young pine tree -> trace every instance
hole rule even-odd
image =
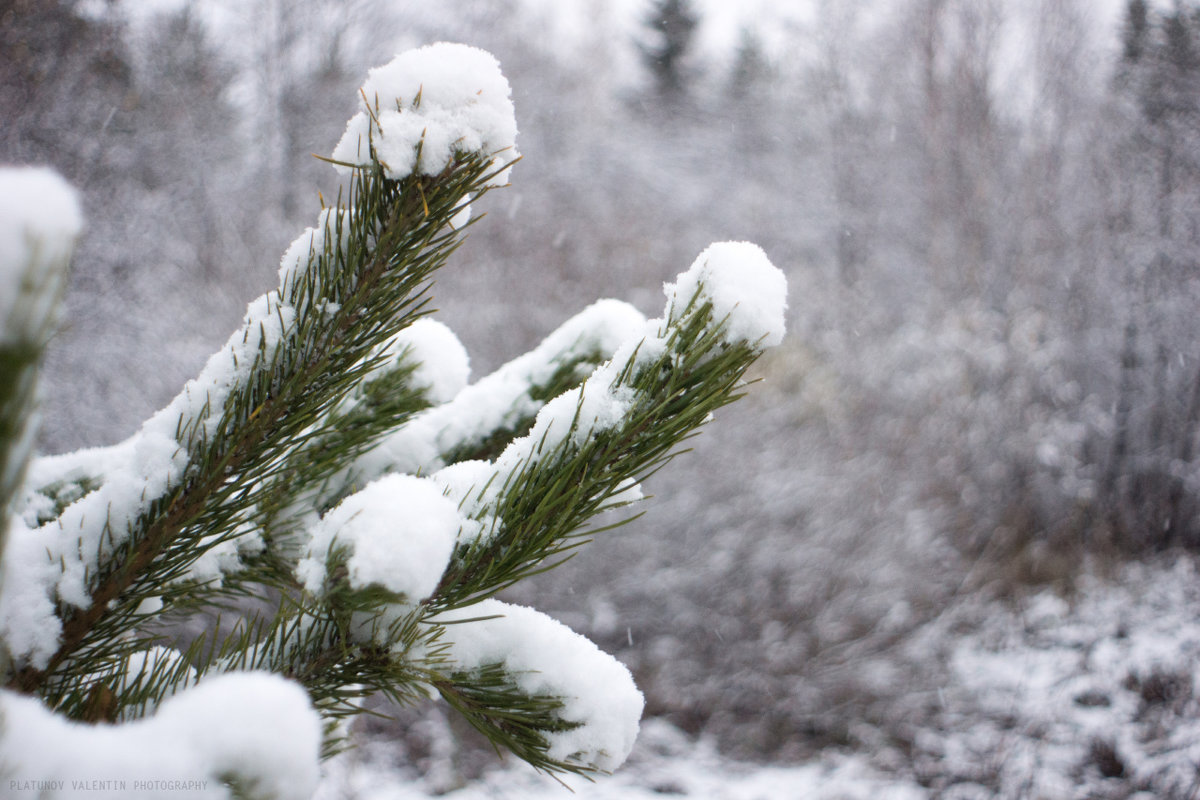
[[[70,188],[45,170],[8,170],[0,175],[0,498],[8,512],[0,591],[0,770],[9,787],[65,797],[85,783],[95,796],[149,793],[185,780],[205,796],[303,797],[313,791],[319,764],[372,693],[404,704],[438,694],[495,743],[546,772],[595,773],[617,768],[633,746],[643,702],[626,669],[582,637],[533,609],[504,604],[494,596],[519,580],[555,565],[602,527],[588,527],[598,515],[639,499],[638,484],[740,389],[746,367],[783,336],[785,281],[757,247],[743,243],[714,244],[667,289],[663,315],[651,321],[620,301],[600,301],[563,325],[534,350],[469,386],[465,351],[450,331],[428,317],[430,278],[462,242],[473,198],[505,184],[517,153],[509,88],[492,56],[467,46],[443,44],[408,52],[368,75],[361,106],[329,160],[348,177],[348,189],[283,255],[278,288],[250,304],[242,326],[171,403],[120,445],[29,460],[35,375],[80,219]],[[237,622],[175,649],[159,635],[183,614],[228,608]],[[246,613],[245,597],[270,601],[270,613]]]

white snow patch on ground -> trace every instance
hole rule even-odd
[[[686,736],[665,722],[649,719],[644,725],[638,744],[626,765],[614,775],[598,777],[594,782],[570,776],[559,782],[517,762],[485,774],[481,780],[447,793],[439,793],[420,779],[388,766],[386,747],[368,746],[341,756],[326,765],[326,774],[315,799],[354,798],[358,800],[424,800],[435,797],[454,800],[643,800],[682,797],[698,800],[891,800],[917,800],[926,796],[920,787],[881,776],[860,757],[832,755],[818,763],[795,766],[765,766],[740,763],[722,758],[709,743],[692,743]]]
[[[944,675],[933,714],[910,721],[906,749],[881,743],[879,750],[852,752],[825,750],[812,762],[788,766],[747,764],[726,759],[707,741],[694,742],[662,720],[648,719],[624,768],[590,783],[574,776],[564,779],[573,791],[513,760],[464,785],[446,784],[450,766],[425,774],[393,765],[395,745],[375,740],[328,763],[317,799],[420,800],[437,796],[455,800],[641,799],[671,797],[719,800],[950,798],[1051,798],[1058,800],[1200,797],[1200,702],[1197,698],[1197,672],[1200,668],[1200,574],[1193,557],[1179,554],[1151,564],[1129,564],[1105,578],[1085,576],[1065,596],[1049,589],[1030,591],[1018,600],[986,600],[978,594],[965,596],[914,634],[906,646],[923,652],[932,670]]]
[[[944,796],[959,798],[1009,797],[1084,798],[1169,797],[1197,797],[1200,791],[1200,703],[1195,694],[1200,658],[1200,577],[1192,557],[1179,556],[1162,563],[1124,565],[1115,578],[1083,577],[1066,597],[1046,590],[1011,604],[969,602],[920,634],[929,643],[941,638],[948,651],[949,680],[940,695],[941,711],[915,738],[914,770]],[[968,632],[952,639],[954,629]]]

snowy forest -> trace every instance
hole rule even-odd
[[[651,317],[662,307],[662,288],[713,241],[754,241],[787,276],[787,336],[746,372],[752,384],[646,483],[636,519],[597,536],[565,564],[506,589],[505,601],[538,607],[624,663],[646,700],[640,736],[628,763],[613,776],[568,783],[583,797],[1194,798],[1200,790],[1200,569],[1200,4],[1192,0],[795,0],[747,5],[691,0],[458,0],[442,3],[335,0],[145,3],[128,0],[0,0],[0,164],[50,165],[79,190],[85,225],[73,262],[61,323],[43,364],[38,451],[52,455],[121,442],[174,397],[279,275],[280,256],[339,190],[329,163],[368,71],[406,49],[448,40],[492,52],[512,88],[520,154],[508,185],[477,200],[468,234],[436,281],[432,303],[469,352],[472,379],[491,374],[600,297],[624,299]],[[496,751],[443,703],[396,708],[378,700],[351,733],[358,747],[326,761],[319,798],[570,797],[564,788]],[[198,617],[167,636],[194,634],[215,621]]]

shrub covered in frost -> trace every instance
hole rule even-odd
[[[600,301],[569,321],[533,351],[469,386],[466,353],[449,329],[427,318],[430,281],[465,235],[472,199],[504,183],[517,156],[509,87],[490,54],[443,43],[406,53],[368,77],[362,111],[351,120],[331,159],[350,181],[343,195],[283,255],[278,288],[250,303],[243,324],[171,403],[120,445],[28,460],[34,376],[80,217],[70,189],[47,172],[5,171],[0,192],[0,371],[0,450],[8,537],[0,577],[0,762],[9,777],[55,796],[85,777],[122,796],[131,788],[98,780],[136,777],[150,793],[160,781],[191,780],[207,795],[304,796],[315,783],[319,754],[332,752],[366,697],[379,694],[403,703],[438,694],[494,742],[543,770],[587,773],[615,769],[631,749],[644,703],[626,668],[585,639],[540,612],[493,599],[500,590],[557,564],[583,542],[596,515],[641,499],[638,484],[738,391],[746,368],[783,334],[785,281],[759,248],[745,243],[714,244],[667,288],[663,316],[649,321],[626,303]],[[156,637],[164,622],[199,609],[220,609],[247,596],[276,598],[277,606],[178,649]]]

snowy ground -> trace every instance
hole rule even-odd
[[[927,796],[922,788],[886,778],[872,770],[862,758],[837,756],[815,764],[785,767],[741,764],[724,759],[705,743],[694,743],[666,723],[650,720],[644,724],[639,743],[626,765],[616,775],[590,782],[572,776],[564,779],[565,786],[520,764],[487,773],[482,780],[439,796],[449,800],[568,800],[573,797],[598,800],[637,800],[675,796],[713,800],[774,800],[778,798],[825,798],[843,800],[913,800]],[[427,783],[388,766],[385,749],[377,745],[332,763],[317,800],[352,798],[359,800],[423,800],[435,795]]]
[[[615,776],[590,783],[573,777],[567,781],[576,797],[609,800],[673,796],[714,800],[839,799],[980,798],[1200,798],[1200,706],[1194,690],[1200,646],[1200,576],[1192,558],[1176,556],[1151,565],[1129,565],[1107,579],[1086,577],[1066,596],[1046,589],[1017,600],[966,599],[921,630],[906,646],[923,649],[947,676],[929,714],[907,731],[881,732],[880,745],[869,752],[826,752],[818,761],[797,765],[752,765],[726,760],[704,741],[695,742],[661,721],[647,719],[631,760]],[[392,748],[376,740],[330,763],[319,799],[418,800],[438,795],[453,800],[570,798],[573,794],[561,785],[516,763],[488,772],[480,780],[448,792],[435,776],[420,776],[392,763]]]
[[[1129,564],[1113,579],[1086,578],[1066,597],[1047,591],[1008,605],[976,603],[941,620],[925,633],[931,647],[935,638],[947,643],[951,680],[942,694],[935,724],[913,736],[912,774],[933,789],[936,797],[979,798],[996,796],[1064,800],[1072,798],[1200,798],[1200,711],[1195,682],[1200,651],[1200,579],[1194,559],[1179,555],[1154,565]]]

